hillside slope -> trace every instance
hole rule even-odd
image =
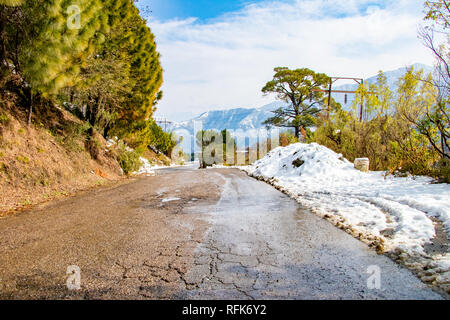
[[[119,180],[124,176],[113,152],[106,152],[106,141],[96,133],[91,141],[87,141],[83,133],[86,128],[82,123],[67,111],[57,108],[49,108],[36,114],[33,125],[27,126],[25,121],[26,117],[24,110],[3,105],[0,109],[0,192],[2,196],[0,200],[0,215],[38,203],[63,196],[69,195],[77,191]]]

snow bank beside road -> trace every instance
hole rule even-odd
[[[432,184],[432,178],[419,177],[396,178],[381,172],[364,173],[354,169],[354,165],[332,150],[317,144],[299,144],[274,149],[268,155],[251,166],[243,168],[252,176],[267,181],[296,199],[300,203],[344,229],[350,229],[352,234],[377,246],[380,251],[403,253],[409,256],[429,257],[424,247],[436,236],[435,228],[432,218],[436,218],[444,227],[450,237],[450,184]],[[448,252],[432,261],[441,261],[439,267],[446,265],[448,273],[448,260],[450,256]]]
[[[152,166],[150,162],[145,158],[144,157],[140,157],[141,166],[139,170],[135,172],[133,172],[133,175],[144,175],[151,176],[155,175],[155,170],[154,172],[155,166]]]
[[[141,175],[152,176],[156,175],[155,169],[156,170],[168,168],[180,167],[182,165],[177,165],[173,164],[169,166],[166,166],[152,165],[149,160],[143,157],[140,157],[140,162],[141,160],[142,165],[138,171],[131,173],[134,175]]]

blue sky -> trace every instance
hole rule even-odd
[[[237,12],[247,6],[252,4],[276,2],[295,3],[295,0],[280,0],[276,1],[272,0],[140,0],[138,3],[139,6],[148,6],[152,11],[151,18],[160,20],[183,19],[193,17],[198,18],[198,23],[207,22],[211,20],[227,14]],[[360,1],[357,9],[361,12],[372,6],[376,6],[383,9],[388,1],[384,0],[374,0],[372,1]],[[347,15],[347,12],[343,11],[328,10],[330,15],[334,14],[338,16],[343,17]]]
[[[308,67],[318,72],[323,72],[331,76],[371,77],[381,70],[388,71],[416,63],[433,64],[433,57],[417,37],[418,27],[423,24],[423,0],[267,0],[263,1],[233,0],[140,0],[141,5],[148,4],[153,12],[148,19],[148,24],[154,33],[164,70],[164,97],[158,106],[157,115],[177,120],[185,120],[206,111],[242,107],[259,107],[276,99],[272,96],[263,96],[260,89],[273,77],[273,68],[279,66],[294,68]]]
[[[197,17],[201,21],[205,21],[216,18],[226,13],[236,11],[242,9],[246,4],[253,3],[262,2],[266,0],[140,0],[139,5],[148,5],[152,11],[152,17],[161,20],[165,20],[177,18],[182,19],[192,17]]]

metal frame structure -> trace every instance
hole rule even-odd
[[[167,118],[159,117],[155,117],[154,119],[157,124],[162,127],[164,124],[164,131],[167,132],[167,124],[174,124],[174,121],[168,120]]]
[[[329,88],[328,90],[317,89],[313,89],[313,91],[318,92],[323,92],[328,93],[328,116],[329,118],[329,114],[331,105],[331,93],[335,93],[356,94],[358,92],[354,91],[336,90],[332,90],[332,86],[336,81],[341,80],[354,80],[359,85],[363,85],[364,83],[364,79],[360,78],[346,77],[330,77],[330,81]],[[362,121],[363,115],[363,110],[364,108],[363,101],[361,101],[360,116],[360,121]]]

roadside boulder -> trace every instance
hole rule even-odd
[[[299,158],[295,160],[292,163],[295,168],[298,168],[302,166],[305,162],[305,161]]]
[[[367,158],[357,158],[359,159],[355,159],[354,165],[355,169],[356,169],[363,172],[369,172],[370,162],[371,161]]]

